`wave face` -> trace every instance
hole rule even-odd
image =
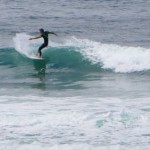
[[[140,47],[135,47],[121,46],[114,44],[104,44],[100,42],[97,42],[86,39],[79,39],[75,37],[69,37],[71,38],[64,39],[59,42],[55,42],[49,41],[49,47],[43,50],[43,55],[46,59],[46,64],[48,64],[52,67],[62,68],[81,69],[89,70],[91,69],[97,71],[102,70],[111,70],[115,72],[128,73],[130,72],[147,71],[150,69],[150,50],[146,48]],[[10,65],[14,64],[14,61],[22,62],[22,59],[27,60],[26,63],[29,59],[28,58],[32,53],[36,53],[38,48],[43,41],[41,39],[37,40],[29,41],[30,36],[25,33],[18,33],[14,38],[15,48],[6,48],[0,50],[1,54],[1,60],[0,64],[3,65],[9,64]]]

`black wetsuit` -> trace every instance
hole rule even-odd
[[[47,31],[43,31],[45,32],[41,34],[41,36],[44,40],[44,43],[39,47],[38,52],[41,57],[42,55],[41,50],[45,47],[49,46],[48,45],[48,34],[52,32]]]

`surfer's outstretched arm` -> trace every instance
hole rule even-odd
[[[52,32],[48,32],[48,34],[52,34],[56,36],[58,36],[56,33]]]
[[[40,36],[38,36],[28,39],[31,40],[41,38],[41,34]]]

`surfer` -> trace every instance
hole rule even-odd
[[[30,40],[41,38],[42,38],[44,39],[44,43],[39,47],[38,52],[38,56],[41,57],[42,57],[42,53],[41,50],[46,47],[48,46],[48,40],[49,42],[48,34],[53,34],[57,36],[58,35],[53,32],[45,31],[44,30],[42,27],[40,30],[39,28],[40,35],[29,39]]]

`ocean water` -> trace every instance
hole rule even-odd
[[[146,150],[150,149],[150,50],[150,8],[149,10],[150,1],[146,0],[76,0],[61,0],[57,1],[51,0],[28,0],[24,1],[14,0],[0,0],[0,7],[1,16],[0,27],[0,112],[0,150],[61,150],[140,150]],[[36,53],[38,48],[43,43],[42,39],[32,40],[28,40],[30,37],[38,35],[38,28],[43,28],[46,30],[56,32],[58,36],[50,35],[49,46],[43,50],[43,54],[44,60],[33,60],[28,58],[32,53]]]

